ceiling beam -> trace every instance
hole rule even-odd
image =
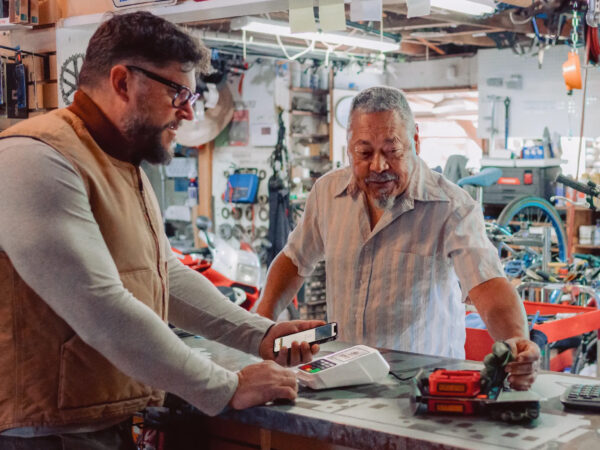
[[[504,3],[519,7],[527,7],[531,6],[534,2],[533,0],[502,0],[503,2]]]
[[[452,34],[448,34],[450,35],[433,38],[430,38],[430,40],[438,44],[448,44],[465,45],[469,45],[481,47],[495,47],[497,46],[496,42],[492,39],[486,36],[481,36],[475,37],[471,35],[462,35],[456,36]]]
[[[400,45],[400,49],[397,53],[404,54],[410,56],[424,56],[425,54],[424,47],[420,44],[409,42],[401,41]]]
[[[437,53],[441,55],[445,55],[447,53],[441,49],[434,44],[433,44],[429,42],[425,39],[421,38],[417,38],[417,40],[427,47],[431,49]]]

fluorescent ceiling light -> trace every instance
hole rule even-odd
[[[471,15],[477,15],[488,14],[495,11],[494,3],[470,0],[431,0],[431,6],[444,9]]]
[[[355,36],[347,34],[337,33],[312,32],[300,33],[292,33],[288,24],[284,22],[269,21],[256,18],[246,17],[240,17],[232,20],[231,25],[231,29],[238,30],[243,30],[256,33],[260,33],[300,39],[321,41],[328,44],[350,46],[385,52],[392,51],[396,51],[400,49],[400,44],[388,39],[381,40],[378,38],[363,36]]]

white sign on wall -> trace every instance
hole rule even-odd
[[[478,136],[489,139],[493,129],[497,137],[504,137],[505,129],[505,99],[510,99],[508,115],[509,137],[541,138],[545,127],[549,128],[550,132],[565,136],[579,136],[582,105],[582,90],[574,90],[572,95],[568,95],[562,75],[562,64],[567,58],[569,47],[562,45],[545,50],[542,67],[538,67],[538,57],[517,55],[510,49],[479,50],[477,55],[478,63],[479,115]],[[588,137],[597,137],[600,133],[597,126],[600,115],[600,71],[591,68],[588,77],[584,135]]]
[[[58,101],[59,107],[67,107],[73,100],[73,95],[76,89],[78,77],[89,40],[99,25],[96,24],[83,27],[71,28],[56,28],[56,39],[58,91]]]

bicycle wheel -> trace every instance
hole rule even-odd
[[[567,258],[567,237],[559,214],[553,206],[546,200],[542,198],[533,196],[526,196],[512,200],[501,212],[497,221],[499,225],[510,228],[513,232],[517,232],[524,227],[551,225],[556,235],[556,244],[558,251],[560,261],[565,262]]]

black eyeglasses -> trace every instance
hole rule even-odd
[[[161,83],[176,90],[176,93],[172,100],[172,106],[177,109],[183,107],[187,102],[191,107],[199,97],[200,94],[192,92],[189,88],[162,77],[152,72],[137,66],[127,65],[126,67],[130,70],[139,72],[151,79]]]

